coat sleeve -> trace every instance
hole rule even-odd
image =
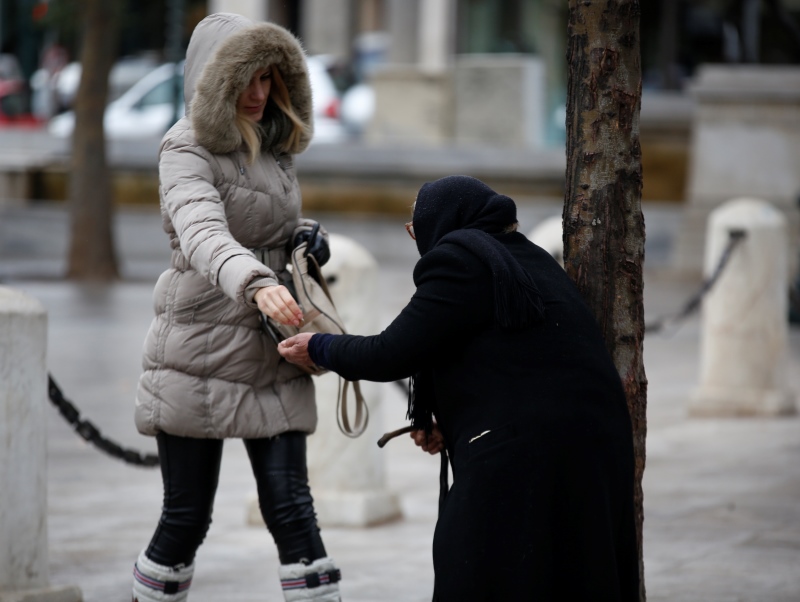
[[[446,362],[456,354],[459,347],[479,330],[491,326],[493,309],[491,278],[488,268],[479,260],[467,252],[448,245],[443,245],[425,255],[418,263],[414,275],[417,288],[409,303],[384,331],[374,336],[339,335],[332,339],[327,350],[330,368],[349,380],[391,381],[408,377],[422,369]]]
[[[215,185],[215,159],[201,147],[177,139],[165,140],[159,159],[159,173],[163,205],[179,239],[181,251],[185,255],[191,266],[231,298],[243,304],[254,306],[251,295],[244,295],[249,283],[260,278],[264,286],[278,284],[274,272],[260,262],[245,248],[234,239],[229,230],[223,201]]]

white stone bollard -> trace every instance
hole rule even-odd
[[[369,425],[360,437],[352,439],[342,434],[337,426],[336,407],[339,378],[337,374],[329,373],[316,379],[316,395],[319,420],[317,431],[308,441],[309,471],[313,497],[320,525],[362,527],[398,518],[401,514],[398,497],[385,488],[385,452],[378,448],[377,441],[383,433],[383,418],[381,398],[385,385],[362,381],[361,387],[370,412]],[[370,335],[378,332],[377,283],[377,263],[366,249],[351,239],[331,234],[331,259],[324,269],[326,278],[336,278],[330,285],[331,294],[346,328],[350,334]]]
[[[563,232],[563,221],[561,216],[551,216],[542,221],[528,234],[527,238],[532,242],[546,251],[563,267],[564,263]]]
[[[363,527],[399,518],[401,513],[398,497],[385,488],[384,453],[376,444],[383,432],[383,422],[381,398],[384,385],[362,381],[361,388],[369,409],[369,426],[359,438],[351,439],[341,433],[337,425],[337,395],[340,378],[333,372],[314,378],[319,421],[316,432],[308,438],[308,463],[310,484],[319,524],[325,526]],[[377,263],[367,250],[351,239],[340,235],[330,234],[331,259],[323,268],[334,302],[348,332],[352,334],[375,334],[378,328],[377,293]],[[251,499],[248,511],[248,523],[263,524],[256,499]],[[352,407],[352,388],[349,395]]]
[[[757,199],[739,198],[727,202],[711,213],[707,228],[707,242],[704,270],[707,276],[714,270],[728,242],[731,231],[742,230],[746,237],[734,250],[724,270],[704,301],[702,315],[700,384],[690,397],[689,414],[695,416],[771,416],[795,413],[794,395],[786,386],[788,324],[787,311],[787,224],[784,215],[768,203]]]
[[[49,588],[47,536],[46,451],[46,419],[45,410],[47,399],[46,340],[47,320],[46,311],[38,301],[16,290],[0,286],[0,527],[0,602],[23,600],[27,602],[81,602],[81,591],[73,586]]]

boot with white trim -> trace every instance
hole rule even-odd
[[[279,574],[286,602],[341,602],[338,583],[341,579],[341,572],[334,564],[332,558],[326,557],[315,560],[309,564],[300,563],[279,566]]]
[[[180,565],[176,567],[169,567],[158,564],[149,559],[142,550],[134,566],[134,576],[132,596],[132,602],[185,602],[188,598],[188,590],[191,584],[194,568],[194,562],[188,566]]]

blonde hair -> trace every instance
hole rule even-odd
[[[255,123],[237,112],[235,124],[241,135],[244,143],[248,151],[248,163],[252,164],[259,155],[261,143],[261,137]]]
[[[303,122],[296,112],[291,102],[288,89],[279,70],[273,68],[273,88],[274,96],[271,92],[271,97],[273,101],[289,121],[291,125],[290,131],[280,143],[280,150],[292,154],[299,151],[304,137],[310,135],[310,129],[309,125]]]
[[[237,112],[236,125],[248,150],[248,157],[249,163],[253,163],[257,158],[261,150],[262,137],[266,136],[270,144],[275,146],[279,151],[291,154],[299,152],[304,137],[310,135],[310,127],[297,114],[292,105],[288,89],[278,68],[272,65],[272,85],[264,114],[260,124],[256,124]]]

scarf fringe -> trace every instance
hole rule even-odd
[[[502,328],[517,328],[530,326],[543,321],[545,310],[541,295],[536,285],[529,280],[514,280],[510,283],[504,283],[502,278],[495,278],[494,286],[495,318]]]

